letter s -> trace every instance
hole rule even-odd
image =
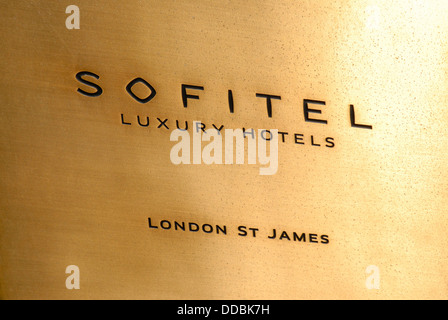
[[[83,76],[90,76],[94,78],[99,79],[99,76],[94,73],[86,71],[83,71],[76,74],[76,79],[80,82],[86,85],[96,89],[96,91],[94,92],[88,92],[83,90],[79,88],[76,90],[80,93],[84,95],[93,97],[100,96],[103,92],[102,88],[98,85],[94,83],[84,79]]]

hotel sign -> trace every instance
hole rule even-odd
[[[446,228],[448,148],[447,104],[448,5],[444,1],[404,2],[397,3],[346,1],[220,1],[81,1],[52,4],[45,1],[5,2],[1,4],[0,147],[0,299],[444,299],[448,298]],[[195,312],[186,305],[182,313]]]

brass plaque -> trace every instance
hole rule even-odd
[[[447,101],[448,1],[329,1],[325,0],[167,1],[28,1],[0,1],[1,49],[0,104],[0,299],[446,299],[448,295],[447,259],[448,157]],[[227,135],[226,129],[243,130],[244,164],[226,162],[227,153],[239,147],[213,149],[214,163],[193,157],[212,144],[200,138],[214,130],[216,139]],[[264,138],[279,162],[265,175],[259,146],[255,163],[250,163],[249,141]],[[174,133],[187,132],[192,153],[176,152],[181,140],[173,140]],[[187,156],[177,164],[172,155]]]

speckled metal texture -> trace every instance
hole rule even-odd
[[[65,8],[73,3],[62,1],[0,1],[0,175],[0,297],[4,299],[447,299],[448,295],[447,261],[448,155],[447,102],[448,1],[301,0],[191,1],[75,1],[80,11],[80,29],[67,29]],[[170,160],[170,133],[176,126],[193,128],[193,121],[200,121],[210,128],[279,129],[278,170],[274,176],[260,176],[256,165],[174,165]],[[125,89],[133,79],[143,78],[157,93],[147,104],[138,101]],[[66,267],[78,266],[80,289],[66,289]],[[151,91],[141,80],[131,87],[136,97],[146,97]],[[188,108],[183,105],[182,84],[204,88],[189,90]],[[272,117],[267,114],[267,99],[256,94],[276,95],[282,99],[272,99]],[[232,94],[234,112],[230,113],[229,90]]]

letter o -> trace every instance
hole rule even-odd
[[[206,224],[202,225],[202,230],[206,233],[212,233],[213,231],[213,227],[209,224]],[[206,227],[208,227],[208,230],[206,230]]]
[[[266,141],[270,141],[272,139],[272,135],[270,131],[268,130],[261,130],[260,134],[262,138]],[[269,133],[269,139],[265,136],[263,136],[263,133]]]
[[[148,102],[153,99],[156,94],[156,90],[145,80],[141,78],[136,78],[130,82],[129,83],[126,87],[126,90],[129,94],[132,97],[137,101],[143,104]],[[132,87],[139,82],[143,83],[144,85],[150,89],[151,93],[147,97],[143,99],[134,94],[133,90],[132,92]]]
[[[171,224],[170,222],[166,220],[162,220],[160,223],[161,228],[166,230],[171,229]],[[168,226],[165,226],[166,225]]]

